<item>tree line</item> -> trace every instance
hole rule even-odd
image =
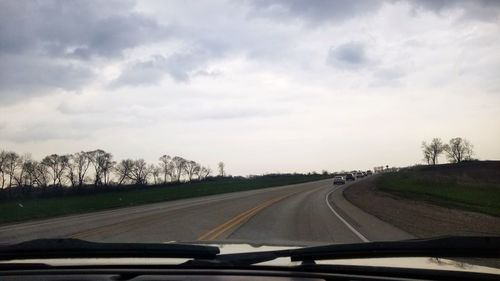
[[[448,143],[444,143],[440,138],[433,138],[430,143],[422,142],[422,149],[424,157],[425,162],[430,165],[436,165],[438,162],[439,156],[444,153],[448,159],[450,163],[459,163],[463,161],[473,160],[474,151],[473,150],[473,146],[466,138],[457,137],[450,139]]]
[[[34,160],[30,154],[21,155],[13,151],[0,150],[0,188],[29,187],[71,187],[77,189],[86,186],[92,186],[96,187],[107,186],[162,184],[185,181],[202,180],[211,176],[212,172],[209,166],[204,166],[194,161],[178,156],[161,155],[156,164],[149,164],[143,159],[125,159],[115,162],[112,154],[101,149],[89,151],[83,151],[72,154],[63,155],[53,154],[46,156],[40,161]],[[218,165],[218,172],[220,176],[225,176],[225,166],[221,161]]]

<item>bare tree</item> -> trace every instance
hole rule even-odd
[[[66,177],[70,182],[72,188],[74,188],[78,186],[78,173],[77,175],[78,164],[76,161],[76,154],[72,155],[68,155],[67,158],[68,158],[67,169]]]
[[[172,168],[173,166],[172,174],[174,175],[177,182],[180,182],[183,172],[184,174],[185,166],[187,161],[183,158],[178,156],[176,156],[172,158]]]
[[[47,166],[40,162],[41,163],[36,162],[36,164],[34,168],[35,170],[35,178],[36,182],[39,187],[47,187],[47,186],[49,182],[49,172]]]
[[[224,177],[225,175],[225,164],[223,162],[219,162],[218,164],[219,174],[220,176]]]
[[[150,174],[152,175],[154,184],[156,185],[160,183],[161,181],[160,176],[162,172],[162,169],[160,167],[156,166],[153,164],[152,163],[149,167]]]
[[[7,152],[3,150],[1,151],[0,152],[0,187],[3,189],[5,186],[6,168],[7,156]]]
[[[186,162],[184,166],[184,170],[187,176],[189,181],[191,181],[194,175],[195,175],[199,172],[200,168],[200,165],[194,161],[186,161]]]
[[[19,157],[20,157],[17,153],[13,152],[7,152],[5,158],[5,167],[4,165],[5,172],[8,176],[9,178],[9,182],[8,186],[11,187],[13,182],[15,178],[15,174],[19,164]]]
[[[160,167],[163,177],[163,183],[166,184],[167,182],[167,177],[171,175],[172,173],[173,166],[171,157],[167,155],[164,155],[159,158],[160,163]]]
[[[16,161],[17,161],[16,165],[17,169],[14,172],[13,176],[17,186],[21,187],[25,185],[26,171],[27,165],[26,167],[26,162],[30,160],[31,160],[31,155],[27,154],[26,155],[20,156],[18,157]]]
[[[471,160],[473,153],[473,145],[469,141],[461,137],[458,137],[450,139],[449,144],[445,146],[445,150],[447,154],[448,159],[453,163],[459,163],[465,160]]]
[[[126,182],[130,179],[130,174],[132,170],[134,167],[134,161],[131,159],[126,159],[122,160],[116,165],[115,170],[116,175],[117,173],[118,179],[118,185],[121,185]]]
[[[63,180],[64,171],[66,170],[68,163],[68,157],[65,155],[61,156],[56,154],[52,154],[52,155],[47,156],[43,159],[41,163],[47,167],[51,175],[53,183],[53,187],[57,185],[62,186],[63,183],[62,178]]]
[[[149,170],[147,164],[144,159],[139,159],[132,162],[134,163],[129,175],[129,178],[135,182],[135,184],[142,185],[148,184],[147,183],[147,178],[149,175]]]
[[[75,153],[72,157],[72,160],[75,167],[74,169],[75,171],[78,183],[78,187],[81,188],[85,183],[85,177],[89,168],[91,164],[91,159],[90,161],[89,153],[83,151]]]
[[[424,156],[424,160],[429,164],[436,165],[438,161],[439,155],[443,153],[445,149],[445,146],[441,139],[437,138],[433,138],[431,142],[428,145],[425,141],[423,142],[422,143],[422,148]]]
[[[116,163],[112,161],[112,154],[108,153],[101,149],[98,149],[93,151],[88,152],[88,157],[94,168],[95,176],[94,180],[94,184],[96,187],[100,185],[107,185],[109,178],[109,173],[112,169],[113,165]]]
[[[38,162],[29,158],[28,158],[24,161],[25,179],[24,181],[26,186],[34,186],[38,185],[37,176],[37,167],[39,164]]]
[[[211,172],[212,172],[210,168],[208,167],[203,167],[205,166],[201,167],[199,172],[198,175],[199,180],[204,179],[210,176]]]

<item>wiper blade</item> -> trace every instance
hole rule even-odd
[[[254,264],[273,260],[279,258],[286,257],[290,257],[291,261],[301,261],[305,264],[320,260],[351,259],[377,258],[394,257],[439,257],[443,258],[452,257],[500,257],[500,237],[469,237],[452,236],[426,239],[416,239],[397,241],[371,242],[365,243],[343,244],[339,244],[284,250],[255,252],[219,255],[214,259],[210,260],[190,260],[185,264],[192,265],[224,265],[241,266]]]
[[[292,261],[310,261],[321,260],[344,259],[367,258],[400,257],[440,257],[444,258],[451,257],[482,257],[487,258],[496,257],[500,257],[500,237],[458,236],[445,237],[425,239],[414,239],[399,241],[389,241],[351,244],[340,244],[305,248],[294,250],[290,256]]]
[[[0,260],[29,259],[70,258],[170,258],[214,259],[219,252],[219,247],[210,246],[182,244],[158,243],[108,243],[92,242],[76,239],[38,239],[11,245],[0,246]]]

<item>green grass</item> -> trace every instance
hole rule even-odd
[[[461,181],[461,175],[452,174],[442,175],[438,173],[428,173],[417,170],[408,170],[395,173],[383,174],[378,180],[377,187],[385,191],[411,199],[423,200],[440,205],[474,211],[496,216],[500,216],[500,184],[490,182],[486,183],[478,180],[470,181]]]
[[[50,198],[38,198],[0,202],[0,224],[65,215],[122,207],[187,198],[241,191],[313,181],[327,178],[327,176],[319,175],[281,175],[277,176],[262,176],[249,179],[239,178],[228,178],[209,181],[190,183],[169,186],[147,187],[140,189],[106,192],[82,195],[78,195],[62,196]]]

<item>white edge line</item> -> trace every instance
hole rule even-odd
[[[326,195],[325,200],[328,206],[335,216],[337,216],[353,233],[364,242],[370,242],[366,237],[359,232],[342,217],[336,212],[330,203],[328,199],[331,193],[332,193],[336,190],[335,189],[331,191]]]

